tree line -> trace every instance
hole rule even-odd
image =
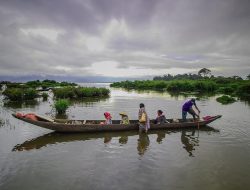
[[[168,74],[161,76],[156,76],[152,79],[155,80],[162,80],[166,81],[177,80],[191,80],[208,79],[213,79],[224,80],[222,79],[229,80],[243,80],[243,78],[239,76],[236,75],[228,77],[223,76],[219,76],[215,77],[214,74],[213,76],[211,70],[206,68],[203,68],[199,70],[197,74],[193,74],[189,73],[181,74],[174,75]],[[250,74],[249,74],[246,79],[249,80],[250,80]]]

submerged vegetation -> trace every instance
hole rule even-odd
[[[26,83],[15,83],[3,81],[1,82],[0,83],[1,86],[6,86],[4,91],[3,92],[3,96],[4,94],[5,98],[11,101],[16,101],[33,100],[39,96],[43,98],[43,100],[47,100],[48,96],[48,94],[44,92],[40,96],[38,93],[38,91],[51,90],[52,90],[56,99],[79,99],[87,97],[95,97],[93,98],[107,97],[110,93],[109,89],[104,88],[86,87],[78,87],[77,84],[73,83],[63,82],[57,82],[53,80],[47,80],[41,81],[37,80],[35,81],[30,81]]]
[[[225,95],[222,96],[217,98],[216,100],[222,104],[228,104],[232,103],[236,101],[235,98]]]
[[[6,85],[8,89],[9,88],[41,88],[41,90],[44,90],[50,88],[58,87],[73,86],[77,86],[77,84],[75,83],[63,82],[59,82],[52,80],[45,80],[41,81],[39,80],[35,80],[33,81],[29,81],[25,83],[20,83],[5,81],[0,82],[1,85]]]
[[[250,98],[250,80],[244,80],[240,77],[236,76],[230,77],[220,77],[222,76],[216,77],[212,76],[208,69],[202,68],[198,75],[194,74],[186,74],[173,76],[168,74],[161,77],[156,77],[152,80],[137,81],[128,81],[116,82],[110,85],[112,87],[118,87],[127,89],[146,90],[150,90],[167,91],[171,93],[183,93],[183,92],[187,93],[191,92],[192,93],[209,93],[230,95],[239,97]]]
[[[57,113],[60,114],[65,114],[67,109],[69,108],[69,101],[66,99],[61,99],[57,100],[54,104],[54,108],[55,108]]]
[[[49,95],[47,93],[43,92],[41,96],[42,96],[43,100],[46,101],[48,99]]]
[[[109,95],[110,94],[110,90],[105,88],[86,87],[80,87],[76,88],[72,87],[64,87],[66,88],[61,88],[55,89],[53,90],[55,99],[56,98],[64,98],[75,99],[79,99],[87,97],[104,97]]]
[[[7,88],[3,93],[7,98],[8,99],[12,101],[28,100],[32,100],[36,98],[37,96],[38,98],[38,94],[36,90],[31,88],[26,89],[16,88]]]
[[[112,84],[111,83],[111,87],[120,87],[128,89],[150,90],[170,91],[171,92],[207,92],[228,93],[226,94],[235,93],[240,93],[241,91],[245,91],[250,89],[250,82],[248,81],[231,81],[230,83],[222,84],[221,84],[214,80],[208,79],[202,79],[200,80],[183,80],[161,81],[154,80],[136,81],[128,81],[116,82]]]

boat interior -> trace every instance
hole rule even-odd
[[[101,124],[99,123],[104,122],[104,120],[73,120],[59,119],[55,119],[54,122],[68,124]],[[167,118],[166,123],[180,123],[185,122],[181,119],[168,119]],[[112,120],[112,124],[120,124],[121,120]],[[130,124],[137,124],[138,122],[138,120],[130,120]],[[193,122],[193,119],[187,119],[186,122]],[[150,123],[153,124],[155,120],[150,120]]]

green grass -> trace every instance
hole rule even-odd
[[[37,88],[42,87],[44,89],[51,87],[58,87],[73,86],[77,86],[77,84],[76,83],[64,82],[59,82],[52,80],[46,80],[48,79],[41,81],[39,80],[29,81],[25,83],[20,83],[4,81],[0,82],[0,85],[6,84],[7,88],[20,88],[24,89],[31,88]]]
[[[42,97],[45,102],[47,100],[49,95],[46,93],[42,93]]]
[[[63,87],[65,88],[61,88],[55,89],[53,91],[54,93],[54,97],[58,99],[59,98],[60,98],[79,99],[89,97],[104,97],[109,95],[110,94],[110,90],[105,88],[86,87],[80,87],[76,88],[72,87]]]
[[[49,87],[56,87],[61,86],[59,87],[72,86],[77,86],[77,84],[76,83],[62,82],[58,82],[53,80],[48,80],[48,79],[41,81],[37,80],[33,81],[30,81],[24,84],[27,85],[29,87],[37,88],[38,87],[43,87],[41,88],[45,89]]]
[[[145,81],[126,81],[118,82],[111,84],[111,87],[120,87],[130,89],[134,89],[153,90],[162,90],[162,91],[166,90],[172,92],[182,92],[201,91],[213,91],[217,88],[217,84],[216,83],[212,81],[198,80],[179,80],[165,81],[147,80]]]
[[[67,109],[69,108],[69,101],[65,99],[60,99],[58,100],[54,103],[54,107],[57,113],[60,114],[65,114]]]
[[[38,94],[36,90],[31,88],[26,89],[14,88],[8,88],[3,92],[3,96],[4,94],[6,98],[12,101],[29,100],[33,100],[38,97]]]
[[[235,102],[236,100],[232,97],[225,95],[218,97],[216,100],[222,104],[230,104]]]

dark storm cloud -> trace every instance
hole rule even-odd
[[[0,74],[48,74],[95,75],[94,71],[90,72],[88,69],[94,62],[115,61],[120,69],[132,67],[158,70],[176,68],[197,70],[203,67],[211,68],[216,73],[230,75],[245,75],[250,73],[250,42],[249,38],[250,24],[250,0],[244,0],[175,0],[135,0],[127,1],[104,0],[0,0]],[[137,75],[135,70],[131,75]]]

